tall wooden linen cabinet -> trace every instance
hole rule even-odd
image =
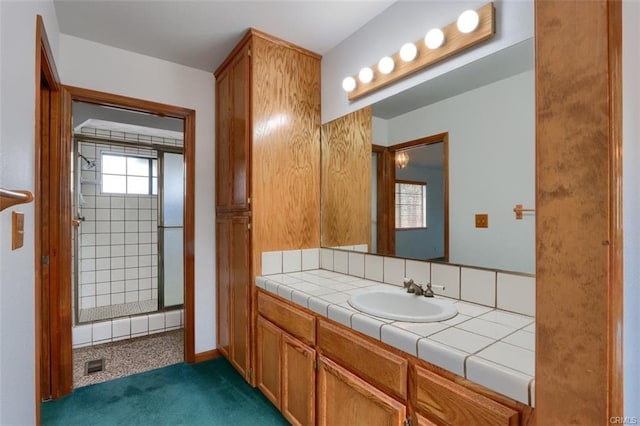
[[[217,348],[251,384],[255,386],[254,367],[255,363],[256,301],[255,276],[262,273],[261,254],[266,251],[304,249],[320,247],[320,56],[316,54],[251,28],[214,74],[216,78],[216,211]]]

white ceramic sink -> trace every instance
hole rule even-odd
[[[458,313],[456,305],[449,301],[434,297],[429,297],[419,296],[409,293],[401,289],[373,290],[355,294],[348,299],[348,303],[354,308],[365,313],[376,316],[397,321],[416,322],[428,322],[443,321],[454,317]]]

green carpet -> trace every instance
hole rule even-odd
[[[99,384],[78,388],[72,394],[51,402],[42,403],[42,425],[90,425],[94,426],[111,425],[157,426],[162,425],[288,425],[286,421],[277,410],[257,389],[251,388],[224,358],[219,358],[192,365],[182,363]]]

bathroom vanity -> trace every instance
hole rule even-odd
[[[440,323],[414,323],[413,332],[400,328],[408,324],[362,314],[345,303],[349,295],[374,290],[405,291],[400,287],[326,270],[319,269],[258,277],[257,368],[257,385],[292,424],[348,425],[405,424],[429,425],[433,424],[512,425],[530,424],[533,412],[529,393],[532,377],[518,391],[518,381],[505,379],[499,391],[479,384],[468,378],[488,365],[501,369],[498,365],[473,355],[459,359],[460,352],[453,347],[417,333],[439,335],[435,330],[447,330],[457,324],[474,319],[472,315],[497,318],[502,314],[518,323],[519,328],[533,330],[533,318],[459,301],[459,316]],[[507,367],[502,367],[502,375],[507,376],[516,372]],[[486,347],[502,343],[497,339]],[[474,363],[485,364],[479,368]]]

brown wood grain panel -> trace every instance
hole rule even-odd
[[[406,408],[407,407],[325,357],[318,357],[317,392],[318,410],[317,414],[318,424],[322,426],[345,425],[364,426],[377,425],[402,426],[406,417]]]
[[[488,426],[507,425],[515,426],[519,424],[519,413],[514,410],[489,399],[426,369],[417,366],[412,369],[412,382],[410,388],[411,405],[422,412],[431,419],[440,423],[451,425],[484,425]]]
[[[371,194],[372,112],[371,107],[367,107],[322,125],[322,179],[321,194],[322,246],[329,247],[362,244],[371,245]]]
[[[308,344],[314,345],[316,341],[316,321],[314,316],[299,309],[289,304],[279,300],[259,290],[258,295],[258,307],[257,312],[290,334]]]
[[[265,251],[297,249],[318,247],[320,242],[319,208],[320,168],[320,65],[319,59],[262,38],[257,37],[252,40],[252,89],[251,93],[253,138],[251,167],[254,256],[254,270],[258,276],[261,271],[261,253]]]
[[[217,346],[221,353],[225,358],[229,359],[230,355],[230,330],[231,322],[230,313],[231,309],[230,292],[230,255],[231,229],[229,219],[218,216],[216,219],[216,289],[217,319],[216,323],[217,331]]]
[[[219,75],[216,80],[216,131],[215,150],[216,172],[216,209],[224,208],[230,204],[232,179],[231,176],[231,162],[230,158],[231,150],[231,112],[232,104],[230,87],[231,75],[230,71],[226,70],[223,74]]]
[[[252,276],[250,267],[251,261],[251,255],[250,232],[248,226],[251,219],[247,216],[232,216],[230,220],[229,264],[230,268],[230,302],[231,306],[230,315],[231,324],[230,331],[230,361],[244,377],[249,378],[251,348],[251,312],[252,306],[250,297]]]
[[[619,200],[611,194],[612,188],[619,188],[619,182],[611,182],[618,171],[610,172],[611,160],[616,144],[614,134],[619,123],[611,122],[616,110],[609,101],[618,96],[611,86],[610,61],[617,62],[611,55],[610,28],[621,25],[619,14],[610,16],[608,0],[587,1],[536,1],[536,157],[537,179],[536,212],[537,299],[536,350],[536,418],[546,424],[607,424],[610,415],[618,415],[611,406],[610,360],[619,337],[610,334],[620,330],[620,312],[614,311],[612,297],[620,297],[620,276],[609,267],[619,240],[612,233],[612,218],[618,217]]]
[[[282,369],[282,337],[283,333],[273,324],[259,316],[256,325],[256,380],[257,386],[270,401],[279,409],[281,409]]]
[[[282,393],[281,410],[284,416],[292,425],[299,426],[307,425],[311,426],[315,425],[315,397],[316,373],[314,368],[316,356],[315,350],[284,333],[282,339]]]
[[[383,348],[379,345],[366,339],[343,327],[320,319],[318,323],[318,348],[321,353],[336,360],[379,388],[403,400],[407,399],[407,375],[408,363],[406,359],[394,353]]]

